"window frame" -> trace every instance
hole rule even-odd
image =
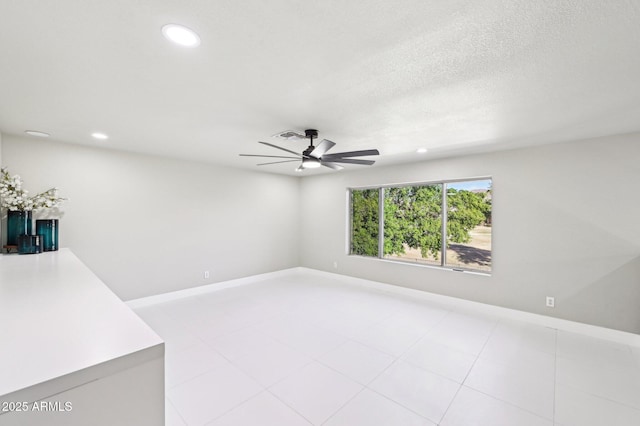
[[[347,194],[347,233],[347,255],[361,258],[379,260],[385,262],[399,263],[421,267],[432,268],[483,275],[491,275],[494,267],[493,256],[493,227],[491,234],[491,269],[487,271],[478,269],[447,265],[446,259],[447,243],[448,195],[448,185],[463,182],[469,182],[487,180],[491,181],[491,197],[493,201],[493,176],[480,176],[479,177],[461,178],[413,182],[347,187]],[[390,259],[384,257],[384,204],[385,190],[389,188],[399,188],[411,186],[428,186],[431,185],[442,185],[441,218],[441,230],[440,265],[409,261],[401,259]],[[353,221],[353,191],[378,189],[378,256],[370,256],[352,253]],[[493,216],[493,203],[491,212]]]

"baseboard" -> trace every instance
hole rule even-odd
[[[300,273],[301,267],[296,267],[288,269],[266,273],[225,281],[190,288],[151,296],[130,300],[125,302],[131,309],[139,308],[189,297],[209,293],[229,288],[237,287],[262,281],[291,275],[296,273]]]
[[[498,316],[564,331],[576,333],[640,348],[640,335],[632,333],[527,312],[482,303],[379,282],[302,267],[293,268],[231,280],[152,296],[128,301],[125,303],[132,308],[138,308],[229,288],[242,286],[266,280],[299,274],[308,274],[327,278],[349,284],[378,290],[384,292],[409,296],[442,304],[452,309],[459,309]]]
[[[537,314],[512,309],[433,293],[415,289],[343,275],[306,268],[300,268],[301,272],[322,276],[354,285],[362,286],[386,292],[405,295],[442,304],[453,309],[462,309],[475,312],[498,316],[564,331],[576,333],[640,348],[640,335],[593,325]]]

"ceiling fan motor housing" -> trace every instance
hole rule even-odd
[[[305,130],[305,136],[313,141],[313,139],[318,137],[318,131],[315,129],[309,129]]]

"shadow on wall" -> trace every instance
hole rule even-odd
[[[626,331],[631,333],[640,334],[640,254],[593,282],[586,285],[577,293],[569,296],[564,303],[570,304],[569,309],[579,318],[598,318],[598,325]]]

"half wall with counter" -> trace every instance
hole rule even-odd
[[[164,425],[164,342],[68,249],[35,255],[0,255],[0,426],[112,425]]]

